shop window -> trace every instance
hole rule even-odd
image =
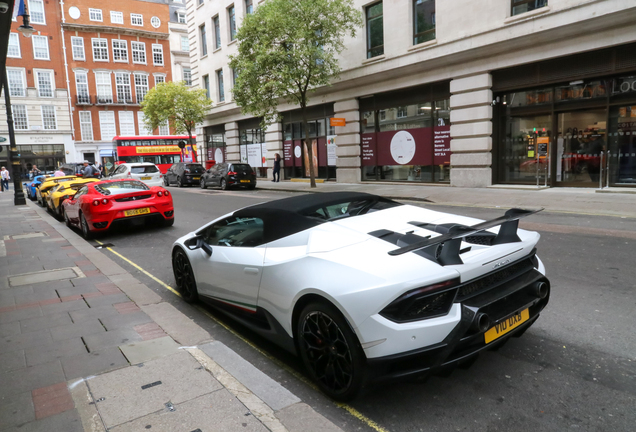
[[[384,54],[383,39],[383,4],[381,1],[372,5],[366,7],[367,46],[367,58],[375,57]]]
[[[572,85],[556,87],[555,90],[555,101],[566,101],[573,100],[590,99],[600,97],[606,97],[607,94],[605,81],[595,81],[593,82],[583,83]]]
[[[290,123],[288,123],[284,125],[284,140],[287,141],[292,140],[292,124]]]
[[[552,103],[552,88],[533,90],[510,93],[503,96],[502,104],[510,107],[516,107],[534,105],[548,104]]]
[[[548,5],[548,0],[511,0],[511,14],[512,16],[527,12],[544,7]]]
[[[435,0],[413,0],[414,14],[414,45],[435,39],[436,35],[435,30]]]

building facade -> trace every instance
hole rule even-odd
[[[172,80],[169,34],[170,8],[166,0],[112,0],[105,2],[94,0],[67,0],[62,3],[62,31],[72,105],[72,116],[75,127],[75,160],[100,161],[109,172],[114,163],[113,136],[150,135],[154,133],[146,127],[140,104],[147,92],[157,84]],[[158,134],[169,135],[169,125],[159,128]]]
[[[603,186],[636,186],[636,25],[636,2],[624,0],[494,0],[487,5],[469,0],[395,0],[388,2],[354,0],[366,21],[356,37],[345,41],[346,48],[340,58],[342,72],[338,80],[311,95],[310,145],[315,146],[318,177],[343,182],[391,181],[447,184],[460,187],[483,187],[498,184],[598,187]],[[275,152],[283,155],[285,178],[309,176],[297,107],[280,105],[283,121],[261,131],[258,119],[243,115],[230,96],[234,74],[228,65],[228,55],[237,53],[236,31],[245,15],[258,5],[251,0],[187,0],[187,17],[190,40],[193,84],[208,90],[214,105],[197,135],[203,157],[253,161],[264,176],[271,169]],[[329,127],[331,117],[345,118],[345,126]]]
[[[23,36],[17,29],[22,23],[22,18],[12,22],[7,57],[7,76],[12,106],[16,142],[20,156],[22,176],[27,176],[33,165],[37,165],[40,169],[53,170],[73,153],[72,122],[69,112],[69,96],[67,90],[62,53],[62,42],[59,30],[61,17],[55,3],[43,0],[28,0],[27,5],[35,33],[29,38]],[[9,141],[7,121],[0,123],[0,164],[7,166]],[[6,108],[4,102],[0,106],[0,118],[6,119]]]
[[[190,43],[186,20],[186,7],[185,0],[176,0],[170,2],[169,37],[171,60],[172,77],[174,81],[185,81],[187,85],[192,85],[190,62]]]

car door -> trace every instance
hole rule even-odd
[[[241,218],[231,216],[209,226],[201,232],[202,238],[213,250],[210,256],[201,248],[196,250],[193,266],[200,295],[213,298],[243,309],[255,310],[257,301],[266,248],[263,244],[263,236],[264,228],[262,219],[245,217]]]
[[[165,175],[167,177],[168,181],[169,184],[173,182],[174,180],[174,171],[176,164],[173,164],[167,171]]]
[[[88,187],[84,186],[69,200],[69,204],[65,207],[65,211],[66,211],[70,220],[75,223],[77,222],[79,211],[79,205],[82,196],[88,192]]]

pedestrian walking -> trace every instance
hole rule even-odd
[[[102,178],[103,171],[103,167],[101,163],[98,161],[94,164],[94,168],[98,171],[98,177],[101,178]]]
[[[8,170],[3,166],[2,165],[0,172],[1,181],[2,185],[2,190],[9,190],[9,185],[10,175]]]
[[[85,168],[81,171],[84,178],[91,178],[95,177],[98,172],[96,168],[90,164],[86,159],[83,163]]]
[[[273,178],[272,182],[278,182],[281,180],[280,179],[281,157],[279,153],[275,153],[274,165],[273,172]]]

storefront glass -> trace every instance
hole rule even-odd
[[[243,163],[247,163],[257,172],[257,177],[263,178],[267,176],[267,148],[266,146],[264,132],[261,128],[256,127],[254,128],[239,128],[240,146],[239,146],[241,162]]]
[[[312,145],[313,163],[315,170],[315,177],[321,179],[332,179],[336,177],[335,140],[335,128],[329,125],[329,117],[323,116],[308,120],[308,127],[309,141]],[[284,138],[282,159],[286,178],[310,178],[308,150],[302,141],[305,137],[305,132],[301,121],[284,123]]]
[[[505,136],[505,153],[499,157],[503,167],[503,181],[513,183],[536,183],[538,171],[545,170],[547,166],[547,154],[543,150],[537,155],[539,144],[546,144],[549,140],[552,123],[552,115],[520,115],[507,118]]]
[[[610,111],[609,128],[609,146],[610,150],[609,159],[609,178],[610,184],[632,186],[636,186],[636,102],[634,105],[620,106],[613,107]],[[636,79],[634,79],[635,86],[636,88]]]
[[[30,172],[34,164],[37,168],[47,173],[53,173],[61,164],[65,163],[64,145],[58,144],[44,144],[40,145],[18,145],[19,159],[20,157],[21,177],[28,178],[29,170]]]

